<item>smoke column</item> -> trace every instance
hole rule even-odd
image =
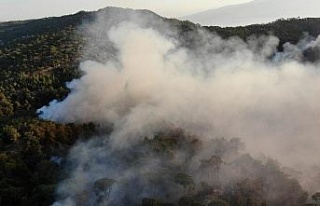
[[[54,101],[38,110],[41,118],[64,123],[80,123],[93,122],[103,126],[112,125],[112,134],[95,136],[91,141],[77,144],[70,154],[70,162],[77,162],[69,177],[84,180],[76,188],[86,188],[92,179],[97,179],[109,176],[115,179],[125,179],[142,173],[126,169],[120,178],[119,173],[123,168],[110,162],[117,161],[111,153],[130,149],[146,137],[151,137],[157,133],[175,128],[181,128],[188,134],[196,135],[204,141],[210,141],[221,137],[230,138],[236,137],[246,144],[246,151],[258,158],[265,155],[278,160],[282,165],[303,170],[319,164],[320,126],[319,128],[320,114],[319,104],[320,96],[320,77],[318,64],[304,63],[300,62],[304,49],[319,47],[319,39],[303,41],[296,45],[285,43],[283,53],[276,50],[279,40],[274,36],[252,37],[246,42],[235,37],[225,40],[216,35],[207,33],[199,28],[197,32],[201,41],[191,49],[183,46],[182,41],[169,26],[161,21],[161,28],[155,28],[139,22],[123,22],[107,26],[102,16],[89,26],[87,34],[91,37],[86,50],[88,56],[96,55],[96,59],[86,60],[81,63],[82,77],[67,84],[71,92],[63,101]],[[74,192],[75,188],[66,188],[65,184],[58,190],[67,196]],[[158,164],[149,160],[141,170],[148,170]],[[72,201],[68,199],[56,205],[73,205]],[[302,177],[302,184],[308,189],[317,189],[305,182]],[[198,156],[205,156],[208,152],[204,147]],[[116,195],[122,194],[120,190],[115,189]],[[101,44],[94,50],[94,43]],[[92,169],[84,170],[85,164]],[[109,162],[104,158],[109,158]]]

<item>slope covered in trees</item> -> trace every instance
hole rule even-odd
[[[95,12],[80,12],[76,14],[62,17],[25,21],[0,23],[0,205],[48,205],[54,203],[55,193],[58,183],[65,179],[67,175],[65,158],[69,149],[77,140],[89,138],[96,130],[97,125],[89,124],[61,124],[39,119],[36,114],[36,110],[54,99],[62,99],[69,93],[65,83],[81,75],[77,68],[83,56],[83,47],[86,41],[83,29],[83,25],[90,23],[95,17]],[[218,185],[204,182],[195,183],[191,174],[186,174],[184,169],[188,163],[181,163],[178,168],[170,168],[170,161],[174,161],[176,155],[182,146],[193,150],[201,144],[196,137],[190,137],[182,132],[178,134],[167,132],[157,135],[152,139],[140,143],[139,148],[146,154],[137,154],[131,150],[122,156],[136,157],[131,162],[143,161],[144,155],[152,154],[159,159],[163,159],[163,169],[169,172],[164,175],[154,174],[143,174],[152,187],[156,187],[158,181],[162,181],[164,177],[168,179],[167,184],[162,185],[164,190],[173,184],[180,189],[180,197],[175,197],[175,204],[184,205],[296,205],[304,203],[305,193],[297,182],[283,173],[278,165],[271,161],[266,163],[257,162],[248,155],[235,160],[229,164],[236,165],[238,160],[259,169],[272,168],[268,177],[285,186],[280,189],[277,184],[269,185],[268,189],[283,192],[293,192],[279,203],[279,198],[274,196],[266,198],[266,193],[264,185],[268,183],[264,176],[251,179],[239,179],[229,188],[222,188]],[[262,25],[253,25],[245,27],[224,28],[218,27],[203,27],[208,31],[217,33],[223,38],[237,36],[245,40],[252,35],[273,34],[280,38],[281,45],[285,42],[297,43],[305,31],[314,37],[320,34],[320,19],[288,19]],[[191,48],[200,42],[197,35],[201,26],[187,21],[180,21],[173,19],[163,19],[167,23],[179,33],[183,46]],[[137,12],[143,13],[149,18],[162,19],[154,13],[147,11],[138,11],[113,8],[107,8],[98,12],[107,12],[111,19],[117,17],[117,22],[129,17]],[[202,169],[213,167],[217,174],[221,164],[228,164],[221,160],[221,155],[213,154],[212,158],[203,160]],[[141,201],[141,205],[168,205],[152,197],[147,197]],[[317,61],[317,51],[305,51],[305,61]],[[221,139],[213,144],[229,146],[234,146],[232,141]],[[105,180],[96,183],[98,188],[105,188],[105,184],[110,182]],[[91,56],[86,58],[99,60],[99,56]],[[234,166],[240,169],[247,169]]]

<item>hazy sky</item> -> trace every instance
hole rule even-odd
[[[238,4],[251,1],[249,0],[0,0],[0,21],[16,20],[36,18],[55,16],[59,16],[74,13],[81,10],[95,10],[109,6],[115,6],[133,8],[148,9],[152,10],[161,15],[169,17],[178,17],[209,9],[223,6],[231,4]]]

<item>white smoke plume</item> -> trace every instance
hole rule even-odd
[[[71,92],[62,102],[54,101],[38,110],[41,118],[64,123],[69,122],[77,123],[92,122],[102,125],[112,125],[113,130],[110,135],[100,136],[89,142],[78,144],[72,151],[70,157],[77,165],[70,176],[76,179],[82,178],[83,182],[78,184],[77,188],[66,188],[65,183],[58,191],[69,197],[88,186],[92,180],[109,176],[117,180],[130,178],[158,165],[157,159],[151,160],[141,170],[133,172],[127,169],[120,174],[121,165],[115,166],[110,152],[119,151],[137,144],[146,137],[151,137],[159,132],[181,127],[186,133],[198,136],[207,142],[222,137],[229,138],[236,137],[246,144],[246,150],[257,157],[264,155],[277,159],[282,165],[303,170],[320,164],[319,148],[320,120],[320,80],[319,65],[300,61],[305,50],[312,47],[319,47],[319,39],[302,42],[296,45],[284,44],[284,52],[276,52],[279,40],[273,36],[253,37],[246,42],[235,37],[225,40],[216,35],[210,34],[200,29],[196,31],[200,41],[192,49],[182,46],[180,37],[172,31],[161,34],[163,30],[171,27],[161,22],[162,27],[157,29],[135,22],[124,22],[106,27],[101,19],[90,25],[89,29],[95,42],[101,42],[98,51],[86,50],[98,54],[98,61],[90,60],[81,63],[80,69],[83,73],[82,78],[74,80],[67,85]],[[73,205],[71,198],[55,204]],[[308,189],[319,190],[305,182],[301,183]],[[198,155],[206,157],[209,152],[205,149]],[[110,158],[110,162],[106,163],[99,159]],[[103,51],[107,51],[108,57],[103,58]],[[114,189],[119,197],[121,190]],[[148,192],[143,191],[138,195],[142,196]]]

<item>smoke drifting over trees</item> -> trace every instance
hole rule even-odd
[[[155,200],[183,205],[193,204],[212,205],[246,205],[250,203],[257,205],[298,205],[304,202],[306,196],[300,185],[312,192],[319,189],[305,179],[305,171],[319,163],[320,159],[317,155],[320,134],[318,99],[320,95],[320,76],[317,63],[311,64],[302,61],[304,51],[319,48],[319,40],[308,36],[297,45],[285,44],[283,52],[277,51],[279,40],[274,36],[251,37],[246,42],[236,37],[225,39],[200,29],[180,36],[178,30],[161,19],[148,14],[142,15],[130,14],[125,17],[115,15],[112,19],[102,11],[94,22],[83,27],[87,34],[87,43],[84,51],[84,60],[80,66],[83,76],[67,84],[71,92],[62,102],[54,101],[38,110],[41,118],[66,123],[85,123],[92,122],[100,125],[102,131],[89,141],[78,143],[71,151],[68,160],[70,164],[70,179],[62,182],[58,189],[58,201],[53,205],[123,205],[156,204]],[[300,176],[295,174],[300,183],[283,173],[281,166],[267,157],[276,159],[283,165],[302,172]],[[103,133],[105,127],[112,127],[112,133]],[[307,174],[309,178],[316,174]]]

